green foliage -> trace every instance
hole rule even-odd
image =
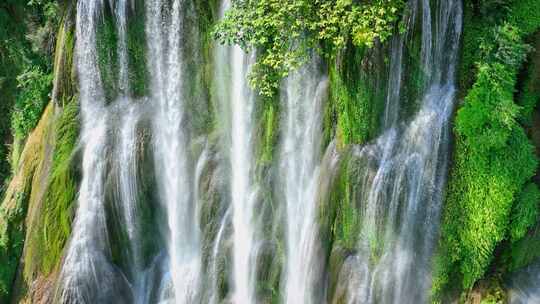
[[[270,164],[273,158],[274,150],[276,143],[279,130],[278,106],[277,102],[264,102],[264,108],[261,121],[263,134],[262,139],[262,150],[260,160],[262,164]]]
[[[325,46],[325,55],[332,56],[346,45],[347,41],[352,41],[354,45],[371,47],[376,40],[385,41],[392,33],[404,5],[403,0],[376,0],[360,4],[350,0],[256,0],[234,1],[232,8],[215,30],[215,36],[223,43],[235,43],[246,49],[257,49],[258,57],[250,75],[250,84],[264,96],[272,96],[278,88],[280,79],[299,66],[308,58],[310,49],[317,49],[322,53],[321,45]]]
[[[118,46],[118,35],[116,31],[115,21],[110,10],[104,10],[104,15],[96,30],[97,34],[96,40],[97,56],[98,65],[105,94],[106,100],[111,101],[117,97],[118,91],[118,83],[119,65],[117,48]]]
[[[136,10],[136,15],[128,19],[128,23],[127,27],[128,31],[127,36],[127,43],[129,67],[129,79],[131,87],[131,93],[133,96],[140,97],[145,95],[148,93],[149,79],[149,73],[147,69],[146,42],[146,35],[144,25],[144,15],[142,10]]]
[[[509,23],[519,30],[521,36],[526,36],[535,32],[540,26],[540,2],[536,0],[483,0],[479,1],[464,1],[464,18],[462,40],[462,48],[459,72],[459,78],[460,86],[463,92],[470,88],[474,82],[476,73],[474,65],[482,59],[482,53],[478,51],[478,46],[483,40],[493,38],[491,35],[491,30],[504,22]]]
[[[0,193],[3,192],[4,182],[10,173],[8,158],[9,150],[8,146],[14,137],[24,138],[34,126],[43,109],[43,102],[50,90],[50,80],[49,75],[52,69],[52,58],[55,28],[58,23],[60,7],[58,1],[48,0],[32,1],[4,0],[0,5],[0,89],[2,93],[0,97],[0,110],[7,119],[0,119],[0,185]]]
[[[71,231],[72,210],[77,192],[77,172],[72,160],[79,133],[78,104],[77,100],[72,100],[62,111],[54,123],[56,138],[54,146],[54,153],[50,177],[45,191],[45,195],[39,217],[32,228],[33,233],[29,238],[30,242],[27,246],[25,256],[25,276],[30,279],[35,272],[47,275],[51,273],[60,261],[63,250]]]
[[[0,206],[0,265],[2,265],[0,268],[0,302],[8,304],[11,287],[14,280],[22,251],[24,242],[25,229],[24,220],[26,214],[28,195],[22,192],[16,194],[15,201],[15,206],[6,210],[5,206]]]
[[[537,164],[534,149],[518,121],[520,108],[513,100],[517,72],[529,48],[521,41],[520,32],[514,27],[506,24],[496,28],[492,33],[491,39],[486,39],[480,48],[482,59],[478,64],[478,72],[475,83],[465,98],[464,105],[458,111],[455,124],[456,146],[454,165],[449,183],[448,195],[443,220],[440,257],[436,261],[436,277],[433,288],[436,295],[452,282],[461,281],[463,289],[471,288],[476,281],[483,276],[493,258],[495,247],[510,234],[521,235],[524,229],[530,225],[531,217],[536,211],[529,210],[512,215],[515,204],[523,187],[534,174]],[[533,190],[527,190],[532,192],[524,194],[522,203],[531,207],[530,199],[536,195]],[[516,221],[515,232],[508,227],[512,220]]]
[[[533,54],[527,69],[526,74],[522,83],[522,89],[518,95],[519,104],[522,108],[521,113],[521,122],[527,126],[532,126],[533,122],[533,117],[534,111],[540,99],[540,78],[537,76],[540,75],[540,59],[538,46],[540,46],[540,40],[537,40],[537,49]],[[539,33],[536,37],[540,37]]]
[[[514,0],[509,2],[513,3],[509,8],[509,22],[513,24],[519,28],[523,35],[529,35],[537,31],[540,27],[540,1],[534,0]]]
[[[377,122],[378,114],[375,110],[376,104],[374,101],[373,90],[368,87],[364,78],[357,75],[358,79],[350,79],[351,77],[346,78],[338,71],[336,67],[330,67],[330,100],[329,102],[333,109],[337,125],[337,134],[340,144],[359,143],[363,143],[373,136],[374,132],[377,128]]]
[[[513,208],[510,230],[510,240],[513,242],[519,240],[525,236],[529,228],[535,224],[538,219],[540,198],[540,191],[535,183],[528,183],[519,196]]]
[[[17,77],[18,86],[17,87],[20,91],[16,99],[12,115],[12,128],[16,136],[23,138],[37,125],[45,106],[49,98],[49,94],[52,87],[52,74],[45,74],[38,66],[33,66]]]
[[[510,249],[509,254],[508,265],[508,271],[513,271],[523,267],[540,258],[540,226],[538,223],[535,228],[527,233],[524,237],[517,241],[512,243]]]

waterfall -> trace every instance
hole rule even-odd
[[[138,126],[144,108],[140,101],[133,99],[130,94],[129,72],[127,42],[127,30],[128,0],[118,0],[115,4],[116,29],[118,34],[118,58],[119,72],[118,81],[119,95],[116,101],[112,112],[116,113],[118,124],[116,151],[114,155],[117,162],[115,163],[118,189],[117,208],[121,217],[121,224],[124,228],[128,240],[124,255],[127,262],[128,275],[132,283],[136,302],[140,303],[145,297],[146,291],[143,285],[144,278],[143,274],[144,264],[141,248],[142,233],[140,225],[140,212],[138,204],[138,182],[137,178],[138,172]]]
[[[422,26],[422,53],[425,53],[423,68],[426,75],[426,88],[421,99],[419,112],[408,122],[398,124],[398,119],[391,123],[388,117],[398,117],[398,109],[387,107],[385,115],[387,130],[372,144],[357,148],[354,154],[361,165],[360,194],[362,225],[356,255],[350,257],[346,262],[354,271],[342,271],[339,282],[348,285],[348,303],[428,303],[427,292],[430,287],[430,263],[437,236],[448,153],[448,126],[455,98],[454,70],[456,63],[461,27],[461,2],[453,0],[442,0],[437,6],[437,16],[433,21],[428,1],[423,1]],[[396,38],[393,45],[388,98],[397,100],[387,101],[387,105],[399,106],[399,88],[402,69],[393,61],[401,61],[402,38]],[[412,1],[412,8],[419,7]]]
[[[198,297],[201,269],[201,250],[197,208],[194,203],[193,182],[194,174],[188,149],[190,135],[187,129],[186,97],[183,91],[185,66],[183,62],[184,50],[184,19],[186,14],[192,13],[187,2],[180,0],[174,0],[170,8],[165,1],[146,1],[146,7],[146,32],[148,43],[149,70],[151,77],[151,98],[157,106],[153,122],[155,164],[158,175],[159,195],[166,211],[168,234],[167,248],[170,262],[170,273],[175,303],[193,303]],[[170,291],[165,290],[161,300],[171,298]]]
[[[116,4],[115,12],[116,18],[116,24],[118,35],[118,46],[119,68],[119,89],[127,95],[129,91],[128,66],[127,36],[127,22],[128,4],[128,0],[118,0]]]
[[[259,166],[257,160],[259,97],[248,87],[247,75],[256,57],[255,52],[246,53],[240,47],[215,45],[211,77],[219,128],[215,134],[197,134],[194,90],[192,72],[204,68],[191,66],[199,41],[194,36],[198,11],[192,0],[153,0],[135,8],[137,2],[126,0],[77,0],[76,63],[80,90],[82,178],[73,230],[61,269],[57,298],[60,303],[260,303],[270,299],[289,304],[304,303],[326,303],[328,278],[327,253],[318,226],[321,191],[330,191],[331,173],[340,161],[339,145],[331,144],[324,157],[322,122],[329,84],[322,59],[312,53],[306,64],[283,80],[279,98],[274,101],[280,103],[279,145],[273,158],[275,163]],[[442,0],[436,4],[426,0],[410,0],[408,14],[408,32],[391,40],[388,83],[380,136],[368,144],[351,147],[358,175],[357,196],[361,228],[355,250],[348,257],[338,279],[349,303],[426,303],[430,282],[430,263],[436,241],[448,155],[449,121],[455,101],[454,72],[461,28],[461,5],[459,0]],[[402,89],[407,75],[406,46],[416,28],[422,28],[420,69],[425,78],[413,117],[404,117],[406,103]],[[144,51],[148,90],[136,96],[129,48],[131,14],[144,8]],[[116,65],[114,94],[109,94],[100,66],[98,35],[106,7],[110,8],[114,19]],[[231,5],[230,0],[222,0],[219,12],[220,18]],[[143,184],[157,194],[151,198],[141,196]],[[210,177],[223,180],[225,191],[210,183]],[[147,238],[154,238],[158,248],[146,248]],[[150,165],[144,162],[142,150],[149,151]],[[212,191],[213,201],[209,203],[205,191]],[[260,194],[272,192],[268,201]],[[156,214],[145,214],[149,208]]]
[[[138,169],[138,160],[137,149],[138,141],[137,129],[141,114],[139,107],[126,97],[122,97],[118,102],[116,113],[123,113],[122,117],[118,119],[120,121],[118,135],[119,139],[117,145],[117,150],[115,156],[118,161],[117,168],[118,172],[117,177],[118,192],[117,207],[120,211],[121,222],[128,239],[125,257],[129,272],[129,276],[133,282],[134,288],[139,299],[144,295],[143,278],[144,263],[141,248],[142,231],[139,223],[140,217],[138,203],[138,183],[137,179]]]
[[[231,183],[230,188],[232,208],[232,226],[233,230],[232,267],[233,303],[256,303],[255,289],[256,251],[256,225],[254,215],[257,196],[253,179],[253,134],[254,126],[253,122],[254,96],[247,83],[247,74],[253,58],[238,46],[218,46],[216,53],[216,64],[217,68],[216,81],[220,90],[220,101],[229,121],[225,121],[228,151],[231,172],[230,177]],[[222,16],[231,5],[230,1],[226,0],[221,4],[220,15]]]
[[[321,118],[322,106],[327,88],[327,79],[318,69],[321,64],[318,60],[312,59],[310,63],[286,79],[283,100],[285,115],[283,130],[283,138],[279,166],[281,173],[281,186],[283,190],[286,216],[286,257],[283,297],[285,303],[318,303],[323,295],[315,291],[317,280],[320,280],[322,255],[318,237],[318,231],[316,223],[317,210],[316,205],[316,198],[321,151],[322,127]]]
[[[96,30],[102,3],[98,1],[87,0],[78,2],[77,10],[76,33],[77,37],[76,54],[77,71],[80,83],[80,99],[82,118],[81,144],[84,146],[82,154],[82,166],[83,176],[79,191],[77,215],[73,224],[73,231],[60,276],[60,285],[57,297],[61,303],[88,303],[101,299],[121,290],[117,282],[123,282],[122,275],[106,261],[110,259],[109,243],[106,224],[104,201],[105,194],[104,190],[107,158],[103,157],[108,153],[107,141],[108,131],[108,114],[105,108],[105,99],[97,63],[96,42]]]
[[[77,29],[76,62],[79,82],[82,123],[81,139],[83,168],[77,211],[72,234],[61,272],[57,297],[61,303],[151,303],[158,301],[172,301],[176,303],[191,303],[199,297],[201,266],[197,187],[200,174],[206,163],[206,153],[202,153],[195,165],[189,150],[190,136],[186,115],[184,85],[183,18],[193,13],[189,3],[175,0],[169,8],[169,1],[148,2],[145,6],[150,90],[149,96],[135,99],[130,90],[128,42],[128,11],[135,8],[125,0],[112,1],[107,3],[96,0],[79,0],[77,10]],[[153,151],[160,205],[150,207],[163,209],[166,219],[164,231],[167,246],[166,252],[147,259],[148,252],[143,252],[143,233],[141,225],[143,220],[140,208],[139,196],[140,128],[148,119],[152,127]],[[107,100],[101,76],[97,42],[97,33],[107,4],[114,13],[117,38],[118,76],[118,93],[114,100]],[[123,265],[114,262],[110,236],[115,233],[125,238],[125,246],[119,249]],[[115,191],[108,195],[109,188]]]
[[[509,286],[509,304],[521,304],[536,303],[540,302],[540,263],[537,262],[512,275]]]

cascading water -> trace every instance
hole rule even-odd
[[[83,177],[80,188],[78,201],[79,205],[73,228],[72,236],[62,269],[61,278],[61,285],[57,294],[58,300],[63,303],[89,303],[96,300],[106,301],[105,297],[115,293],[120,274],[106,261],[110,259],[109,242],[107,232],[104,203],[105,199],[105,191],[106,159],[102,156],[107,154],[107,149],[108,114],[105,108],[105,99],[97,63],[96,40],[96,30],[102,2],[91,1],[79,1],[77,8],[77,15],[76,32],[77,36],[76,57],[77,67],[80,83],[80,99],[82,118],[81,142],[84,147],[82,159]]]
[[[521,304],[536,303],[540,302],[540,263],[536,263],[529,266],[513,275],[510,281],[509,288],[509,304]]]
[[[243,51],[239,46],[217,46],[216,61],[217,67],[216,80],[220,89],[220,102],[230,121],[225,122],[228,132],[224,135],[228,137],[227,143],[230,166],[232,217],[233,232],[232,264],[233,303],[256,303],[255,289],[256,259],[256,235],[257,227],[254,215],[257,196],[252,175],[253,169],[253,145],[252,136],[254,129],[253,118],[254,96],[247,83],[247,74],[252,60],[252,56]],[[224,0],[219,11],[221,16],[231,5],[230,1]]]
[[[446,160],[448,156],[448,125],[454,102],[454,72],[461,28],[461,1],[445,0],[438,3],[436,19],[432,20],[428,1],[423,1],[422,27],[422,51],[425,55],[422,67],[426,76],[426,89],[421,100],[420,109],[410,122],[398,125],[399,108],[386,108],[384,124],[388,129],[372,144],[357,149],[354,153],[361,167],[360,198],[362,224],[356,255],[352,256],[345,262],[354,271],[344,271],[340,275],[340,284],[348,284],[348,303],[426,303],[430,282],[430,263],[438,229],[438,223],[446,172]],[[401,64],[393,61],[401,61],[402,38],[396,38],[393,44],[388,99],[400,99]],[[399,105],[398,100],[388,100],[387,105]],[[412,0],[413,8],[418,6]]]
[[[265,236],[258,208],[261,200],[256,159],[257,98],[247,86],[247,73],[255,58],[238,47],[216,46],[214,55],[216,98],[222,112],[215,116],[223,121],[219,134],[224,145],[222,158],[217,157],[212,136],[196,137],[193,125],[188,61],[195,43],[188,29],[194,25],[189,20],[196,11],[189,0],[144,0],[144,28],[148,92],[143,96],[134,97],[131,79],[128,25],[136,2],[126,0],[108,1],[114,12],[118,67],[116,96],[109,99],[100,74],[97,35],[106,2],[98,0],[79,0],[77,14],[77,42],[76,49],[82,120],[81,138],[83,173],[73,231],[61,272],[58,299],[64,303],[218,303],[225,301],[250,304],[262,302],[260,288],[276,289],[275,299],[288,303],[326,303],[326,252],[319,235],[318,218],[318,195],[331,178],[324,176],[338,161],[337,148],[330,146],[326,165],[322,153],[322,118],[328,83],[321,60],[314,55],[307,64],[284,80],[281,93],[280,145],[271,182],[280,205],[272,216],[282,212],[284,226],[282,235]],[[454,103],[454,72],[461,21],[461,8],[458,0],[441,0],[434,10],[428,0],[411,0],[408,30],[413,32],[415,16],[421,16],[422,37],[421,41],[422,65],[425,81],[416,114],[410,119],[403,118],[401,89],[405,78],[404,52],[409,36],[396,36],[391,43],[390,71],[382,135],[370,145],[354,148],[353,156],[359,164],[361,233],[356,252],[344,262],[350,266],[340,274],[339,284],[347,287],[348,303],[425,303],[430,283],[429,266],[437,232],[448,150],[448,123]],[[206,210],[208,202],[200,185],[208,182],[214,166],[230,169],[223,174],[227,190],[218,212]],[[268,267],[268,256],[280,260],[282,280],[269,288],[260,268]],[[147,175],[155,179],[157,196],[155,205],[141,197],[141,179]],[[141,161],[142,133],[150,133],[152,166]],[[144,249],[148,222],[160,227],[155,231],[159,249]],[[110,230],[119,230],[123,238],[120,263],[109,239],[115,236]],[[141,207],[147,203],[161,218],[149,220]],[[225,0],[220,7],[220,16],[232,3]],[[218,218],[201,220],[203,211]],[[201,225],[215,226],[208,236]],[[272,247],[263,259],[264,246]],[[151,167],[151,174],[140,171]]]
[[[138,299],[144,298],[143,277],[144,263],[141,250],[141,236],[142,232],[139,224],[140,218],[138,203],[138,185],[137,176],[138,172],[137,161],[138,161],[137,154],[137,128],[141,113],[138,105],[132,103],[128,97],[121,97],[116,106],[116,113],[122,113],[119,127],[117,149],[115,156],[118,161],[117,170],[118,170],[117,177],[118,192],[117,207],[120,211],[121,222],[128,240],[125,257],[128,267],[128,275],[133,281],[134,288]]]
[[[109,2],[114,11],[118,41],[118,94],[114,101],[107,101],[98,62],[97,33],[106,3],[95,0],[80,0],[77,9],[77,32],[76,59],[79,78],[82,121],[81,144],[83,148],[83,179],[81,183],[78,208],[68,251],[63,265],[57,298],[63,303],[151,303],[171,300],[177,303],[191,303],[197,299],[201,269],[197,201],[195,196],[198,171],[192,167],[188,150],[189,133],[186,129],[183,87],[182,19],[191,12],[190,6],[182,1],[173,1],[170,15],[164,13],[169,1],[148,3],[146,9],[147,14],[148,56],[150,80],[150,94],[148,98],[134,99],[131,94],[127,45],[127,21],[130,6],[127,0]],[[139,208],[139,156],[140,125],[149,116],[153,129],[155,168],[159,171],[157,184],[167,219],[166,236],[168,247],[167,253],[158,255],[149,264],[142,248],[141,214]],[[125,247],[120,249],[125,266],[123,270],[114,264],[110,241],[110,224],[126,238]],[[107,199],[108,183],[116,190],[111,194],[113,213],[108,215]],[[205,161],[203,152],[199,161],[203,166]],[[108,181],[109,174],[116,178]],[[164,27],[163,20],[169,21]],[[151,280],[158,280],[158,285]]]
[[[118,130],[115,159],[119,160],[116,166],[118,180],[116,183],[118,187],[117,209],[120,209],[121,222],[127,236],[128,244],[124,254],[127,262],[128,275],[132,282],[136,303],[145,298],[145,289],[142,285],[144,280],[143,273],[143,259],[141,249],[141,228],[139,224],[140,218],[138,203],[138,183],[137,179],[138,169],[137,147],[138,143],[138,125],[144,105],[130,97],[130,89],[127,41],[127,19],[129,7],[128,0],[120,0],[115,3],[116,28],[118,35],[118,50],[119,72],[118,81],[119,95],[112,110],[118,117],[119,124],[115,126]]]
[[[286,220],[286,262],[284,272],[284,290],[283,299],[285,303],[319,303],[322,294],[315,290],[317,280],[321,279],[321,263],[323,259],[319,242],[316,221],[317,212],[316,197],[318,182],[319,167],[321,156],[322,106],[327,88],[327,78],[318,70],[320,62],[312,58],[311,62],[285,80],[283,101],[286,115],[284,119],[282,149],[280,157],[281,186],[284,191],[284,197]]]
[[[169,274],[172,281],[172,296],[170,288],[165,287],[159,299],[164,300],[173,298],[175,303],[193,303],[199,295],[201,267],[201,250],[197,208],[194,204],[193,183],[194,174],[188,149],[189,143],[189,133],[186,129],[187,120],[186,105],[186,97],[183,91],[184,64],[182,60],[184,53],[183,20],[191,11],[186,1],[176,0],[172,2],[172,7],[168,7],[166,1],[146,1],[147,16],[146,31],[148,43],[149,69],[151,77],[151,97],[157,107],[153,123],[155,161],[158,174],[158,182],[160,197],[166,211],[168,234],[168,254],[170,262]],[[165,12],[170,11],[170,15]]]
[[[118,46],[119,68],[119,86],[121,92],[122,90],[126,96],[129,91],[128,68],[127,36],[127,24],[128,4],[128,0],[117,0],[115,9],[116,21],[116,25],[118,36]]]

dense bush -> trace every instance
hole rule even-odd
[[[23,139],[36,124],[42,112],[51,87],[52,59],[52,54],[54,50],[55,32],[59,19],[58,14],[61,9],[58,1],[46,0],[33,0],[29,1],[7,0],[0,3],[0,89],[3,93],[0,97],[0,110],[7,119],[0,120],[0,184],[4,182],[9,174],[8,147],[14,136]]]
[[[338,50],[343,48],[349,40],[358,46],[372,46],[376,39],[384,41],[393,33],[394,26],[404,6],[404,0],[378,0],[360,4],[350,0],[249,0],[247,1],[233,1],[232,9],[227,13],[224,19],[216,28],[215,35],[222,43],[236,43],[246,49],[254,48],[259,51],[257,63],[253,66],[249,82],[264,95],[269,96],[273,95],[279,86],[279,80],[303,63],[309,55],[309,50],[314,48],[323,51],[319,46],[324,46],[324,54],[331,56]]]
[[[539,213],[540,191],[535,183],[528,183],[519,196],[513,208],[514,209],[511,218],[510,239],[513,242],[520,240],[525,236],[529,228],[535,224],[538,218]]]
[[[0,265],[2,265],[0,268],[0,302],[4,303],[8,303],[10,290],[16,274],[17,266],[19,262],[20,255],[23,249],[25,229],[24,224],[24,220],[26,212],[26,207],[24,203],[27,199],[27,193],[17,193],[16,195],[14,208],[7,210],[2,206],[0,206],[0,234]]]
[[[52,87],[52,74],[46,74],[37,66],[32,66],[17,77],[18,88],[19,92],[15,101],[12,117],[12,127],[15,135],[24,138],[37,124],[41,116],[43,110],[49,98]]]
[[[483,276],[494,257],[494,249],[504,239],[520,239],[536,219],[538,190],[533,186],[527,186],[524,193],[520,194],[537,169],[537,162],[533,147],[519,122],[521,109],[514,101],[514,94],[519,68],[524,60],[529,47],[522,42],[521,33],[517,28],[508,24],[504,24],[495,28],[483,41],[480,47],[480,60],[477,64],[476,82],[465,98],[464,103],[457,113],[455,125],[456,143],[454,164],[451,175],[442,228],[441,251],[436,263],[436,279],[433,287],[436,294],[445,289],[450,282],[461,282],[461,286],[465,289],[471,288],[476,281]]]

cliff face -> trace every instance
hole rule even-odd
[[[79,123],[73,63],[74,33],[74,8],[70,7],[65,10],[57,36],[52,100],[50,100],[34,130],[28,135],[11,179],[8,184],[1,206],[3,215],[0,219],[2,230],[1,256],[3,266],[1,281],[2,289],[1,296],[2,302],[6,302],[41,303],[51,302],[50,293],[54,291],[54,280],[62,255],[63,249],[69,237],[71,223],[73,216],[72,211],[77,192],[78,166],[74,160],[77,142]]]
[[[327,75],[312,106],[320,107],[320,146],[312,150],[321,150],[313,192],[315,242],[313,250],[320,254],[320,280],[314,279],[321,301],[337,304],[360,298],[354,281],[378,282],[372,291],[376,299],[387,299],[412,290],[398,273],[394,282],[385,267],[410,257],[395,252],[416,252],[418,273],[433,272],[433,287],[429,281],[415,299],[446,302],[460,297],[474,304],[482,300],[507,301],[505,281],[515,272],[537,261],[540,245],[538,176],[540,69],[539,1],[532,0],[490,5],[489,1],[464,1],[461,41],[438,41],[435,25],[428,38],[451,52],[452,43],[459,43],[460,58],[456,73],[458,104],[447,127],[444,114],[428,124],[432,108],[443,108],[439,101],[449,97],[436,90],[446,86],[451,79],[433,80],[432,73],[454,76],[447,68],[451,60],[443,56],[437,67],[437,47],[433,47],[433,60],[426,64],[427,48],[425,14],[437,12],[440,0],[421,13],[412,9],[401,14],[403,21],[395,25],[393,38],[370,46],[358,46],[349,41],[332,57],[322,57],[309,73]],[[58,300],[59,278],[72,233],[82,175],[80,96],[74,56],[76,44],[76,2],[66,1],[59,9],[60,18],[54,51],[50,98],[36,125],[27,136],[0,136],[24,148],[13,149],[12,176],[6,184],[0,209],[0,303],[53,303]],[[214,79],[218,66],[213,28],[219,20],[219,3],[195,0],[182,26],[190,34],[184,49],[187,80],[181,86],[187,96],[186,111],[192,114],[181,125],[189,131],[188,168],[197,178],[191,184],[197,204],[198,227],[206,290],[200,291],[202,300],[230,298],[234,268],[230,260],[234,253],[229,186],[228,141],[232,135],[223,130],[233,118],[220,103],[221,85]],[[260,225],[255,227],[261,244],[254,258],[257,297],[272,304],[282,300],[287,269],[287,229],[284,223],[287,195],[281,179],[289,172],[283,168],[287,123],[290,112],[286,101],[300,94],[289,76],[273,98],[250,97],[253,104],[253,167],[251,171]],[[162,226],[167,216],[163,206],[154,147],[154,121],[148,119],[156,110],[145,110],[135,132],[137,218],[144,229],[140,238],[143,265],[151,267],[155,257],[163,257],[171,228]],[[142,104],[152,97],[152,72],[148,60],[148,31],[145,27],[144,1],[137,1],[129,19],[127,36],[129,97]],[[100,18],[96,50],[106,103],[113,106],[126,89],[119,84],[119,39],[115,23],[117,17],[109,6]],[[107,158],[106,205],[110,261],[116,271],[127,273],[121,280],[132,280],[129,273],[132,238],[119,224],[116,202],[114,155],[102,155]],[[462,16],[451,12],[449,20]],[[308,80],[298,86],[312,87]],[[417,274],[404,271],[409,279]],[[377,273],[386,273],[387,282]],[[442,147],[434,153],[431,146]]]

